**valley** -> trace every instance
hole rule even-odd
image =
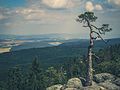
[[[59,40],[59,42],[55,40],[47,40],[43,42],[44,41],[38,42],[27,42],[21,43],[21,44],[17,46],[13,46],[10,50],[10,52],[6,50],[6,53],[1,53],[0,56],[0,79],[4,79],[3,78],[8,69],[17,65],[25,69],[25,68],[27,69],[30,63],[31,63],[37,56],[38,60],[44,68],[47,68],[51,66],[57,66],[63,64],[63,63],[68,61],[75,57],[83,57],[87,53],[87,49],[89,41],[86,39],[72,39],[68,40]],[[99,49],[105,48],[116,44],[120,44],[120,40],[119,38],[115,38],[113,39],[108,39],[109,42],[108,45],[107,45],[101,41],[96,41],[95,48],[94,47],[95,52],[99,51]],[[6,49],[2,50],[3,51]],[[42,47],[43,46],[45,47]]]
[[[65,40],[64,38],[60,38],[63,36],[56,37],[56,35],[52,34],[54,35],[49,34],[51,35],[31,35],[25,36],[21,35],[23,36],[15,35],[0,35],[0,53],[8,52],[13,51],[24,49],[35,48],[40,48],[45,47],[56,46],[63,43]]]

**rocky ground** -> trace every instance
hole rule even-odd
[[[84,79],[82,78],[72,78],[68,80],[67,84],[63,85],[59,84],[55,85],[52,86],[47,88],[46,90],[120,90],[120,78],[108,73],[100,73],[102,74],[98,74],[94,75],[93,80],[93,85],[88,87],[86,87],[84,86],[85,82],[84,84]]]

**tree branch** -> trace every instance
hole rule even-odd
[[[99,28],[91,24],[91,26],[98,30],[100,34],[105,34],[101,32],[102,28]]]
[[[102,41],[106,44],[107,44],[107,41],[104,40],[98,32],[94,31],[91,31],[97,34],[99,38],[101,38]]]
[[[96,58],[100,60],[99,55],[98,57],[95,53],[91,54],[96,57]]]
[[[79,20],[81,19],[76,19],[76,21],[82,23],[84,19]]]
[[[97,36],[95,37],[93,37],[91,38],[95,40],[100,37]]]
[[[91,26],[95,28],[96,29],[100,29],[95,26],[91,24]]]
[[[84,25],[83,25],[83,27],[89,27]]]

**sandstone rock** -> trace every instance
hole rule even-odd
[[[120,87],[115,84],[112,83],[108,81],[101,83],[99,83],[99,86],[101,86],[107,89],[108,90],[120,90]]]
[[[89,87],[84,87],[79,90],[108,90],[104,88],[105,87],[99,86],[87,86]]]
[[[103,73],[99,74],[96,74],[94,77],[94,81],[92,82],[92,86],[90,86],[84,87],[83,84],[84,86],[83,81],[85,84],[85,79],[83,78],[79,78],[81,79],[77,78],[72,78],[68,80],[67,84],[61,85],[62,84],[54,85],[52,86],[47,88],[46,90],[120,90],[120,78],[117,77],[108,73]]]
[[[87,86],[89,87],[85,87],[75,88],[67,88],[64,90],[108,90],[101,86]]]
[[[92,86],[97,86],[97,83],[93,81],[92,82]]]
[[[77,90],[79,89],[73,88],[67,88],[64,90]]]
[[[50,87],[49,87],[45,90],[61,90],[62,86],[61,84],[57,84],[59,85],[54,85]]]
[[[83,86],[81,80],[78,78],[71,78],[73,79],[69,79],[67,83],[67,87],[70,88],[79,88]]]
[[[98,83],[104,82],[107,81],[114,81],[115,77],[114,75],[107,73],[100,73],[102,74],[98,74],[94,75],[93,80]]]
[[[120,86],[120,78],[116,78],[113,82],[115,84],[119,86]]]

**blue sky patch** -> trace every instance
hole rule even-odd
[[[5,7],[9,8],[16,7],[23,6],[27,3],[26,2],[25,0],[0,0],[0,7]]]

